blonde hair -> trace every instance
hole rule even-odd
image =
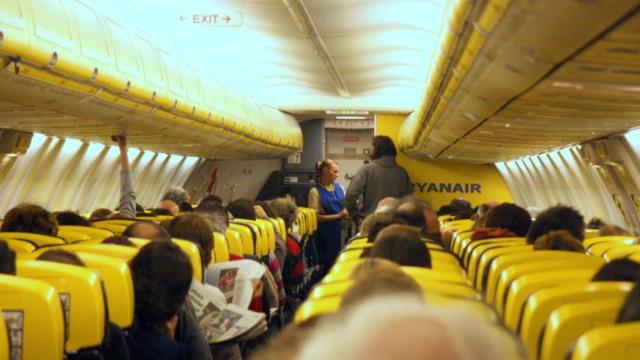
[[[560,250],[578,252],[585,252],[584,245],[566,230],[558,230],[556,231],[552,231],[544,235],[537,238],[533,246],[533,250]]]

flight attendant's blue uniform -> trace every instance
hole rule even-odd
[[[323,262],[327,271],[333,265],[341,249],[341,237],[342,219],[339,219],[330,221],[318,223],[318,240],[319,246],[323,249],[324,257]],[[344,190],[336,181],[333,185],[334,191],[329,190],[317,183],[316,188],[318,192],[321,206],[324,211],[324,215],[331,215],[340,213],[344,208]]]

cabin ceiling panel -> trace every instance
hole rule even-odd
[[[528,154],[537,153],[621,132],[640,125],[640,46],[640,16],[636,7],[628,18],[620,21],[617,25],[560,65],[546,77],[530,89],[512,100],[496,113],[471,127],[467,133],[453,142],[439,154],[440,158],[487,162],[505,161]]]

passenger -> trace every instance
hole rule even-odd
[[[628,231],[621,227],[616,225],[610,224],[605,224],[605,225],[599,228],[597,237],[612,236],[631,236],[631,235]]]
[[[222,205],[221,203],[212,201],[202,201],[194,211],[194,212],[203,215],[212,225],[214,231],[225,235],[229,225],[229,215],[226,209]]]
[[[129,359],[129,352],[124,333],[122,331],[119,327],[110,321],[109,320],[106,327],[102,345],[101,348],[104,360],[110,360]],[[39,255],[36,260],[53,262],[82,267],[86,267],[85,263],[74,253],[61,249],[51,249]]]
[[[615,259],[608,263],[604,264],[590,281],[619,281],[640,282],[640,264],[627,258],[624,259]]]
[[[112,137],[118,144],[120,155],[120,199],[117,214],[109,214],[108,217],[110,219],[114,218],[135,219],[137,210],[136,195],[133,189],[133,186],[131,178],[131,171],[128,156],[127,138],[123,135]]]
[[[137,238],[150,240],[155,241],[164,241],[166,242],[171,241],[171,236],[167,230],[158,224],[152,221],[145,220],[141,221],[137,221],[129,226],[123,231],[122,235],[131,238]]]
[[[5,241],[0,241],[0,274],[12,275],[16,275],[16,255],[14,251],[9,247]]]
[[[6,213],[2,224],[0,228],[0,231],[5,232],[25,232],[53,236],[57,236],[58,230],[58,225],[56,220],[53,215],[43,208],[37,205],[25,203],[13,208]]]
[[[102,240],[101,244],[110,244],[126,246],[131,247],[137,247],[128,237],[124,236],[119,236],[115,235],[117,236],[111,236]]]
[[[281,331],[274,336],[263,346],[250,356],[250,359],[263,360],[295,360],[305,342],[314,331],[313,319],[299,325],[291,324],[287,326]]]
[[[94,210],[90,215],[89,220],[90,222],[103,220],[107,220],[108,218],[113,212],[112,210],[105,208],[101,208]]]
[[[441,243],[440,232],[440,224],[436,213],[431,210],[431,205],[426,201],[413,197],[404,198],[395,211],[396,216],[407,221],[408,225],[420,228],[423,239],[438,242],[436,243]]]
[[[533,250],[560,250],[584,253],[585,251],[581,241],[578,240],[566,230],[558,230],[556,231],[552,231],[538,238],[533,245]]]
[[[458,210],[457,208],[449,204],[441,206],[438,210],[437,213],[438,216],[452,215],[456,215],[456,214]]]
[[[485,224],[486,217],[490,209],[499,205],[499,203],[495,201],[491,201],[482,204],[478,206],[476,212],[472,218],[475,221],[474,224],[473,230],[477,230],[486,227]]]
[[[229,203],[227,207],[228,212],[235,218],[243,219],[256,220],[257,216],[254,207],[254,202],[250,200],[245,198],[240,198],[242,199],[237,199]]]
[[[407,221],[399,217],[392,211],[388,211],[386,212],[378,212],[368,215],[362,222],[361,233],[367,234],[367,243],[374,243],[376,237],[380,231],[388,226],[396,224],[399,225],[409,225]]]
[[[207,202],[216,202],[224,206],[222,199],[215,195],[211,194],[206,196],[200,201],[200,203]]]
[[[168,188],[168,189],[162,197],[162,201],[166,200],[170,200],[178,206],[178,204],[186,203],[190,203],[189,195],[187,193],[182,187],[178,186],[172,186]]]
[[[85,226],[91,226],[90,222],[85,218],[77,213],[72,211],[63,211],[54,214],[59,225],[64,225]]]
[[[474,231],[471,237],[472,240],[476,240],[492,238],[509,237],[522,237],[526,236],[531,224],[531,218],[529,214],[525,209],[514,204],[504,203],[490,209],[486,215],[484,222],[485,227]]]
[[[299,301],[303,299],[305,295],[303,287],[303,283],[305,272],[305,267],[303,250],[297,238],[291,233],[292,227],[298,215],[298,210],[294,201],[290,198],[278,198],[271,201],[270,205],[276,215],[284,220],[288,232],[286,241],[287,247],[287,253],[282,271],[283,280],[287,297],[287,306],[289,311],[293,310]]]
[[[316,172],[316,184],[309,190],[308,197],[308,206],[316,211],[318,223],[317,236],[316,240],[318,245],[318,250],[325,273],[333,265],[342,247],[342,219],[348,216],[348,213],[344,206],[344,189],[337,181],[339,173],[339,166],[335,161],[328,159],[322,161],[317,165]]]
[[[400,266],[396,263],[392,261],[380,258],[366,258],[361,260],[360,260],[353,270],[350,276],[350,279],[357,280],[370,272],[375,271],[402,272]]]
[[[183,202],[179,204],[179,212],[181,213],[192,212],[193,210],[193,206],[190,204],[186,202]]]
[[[423,212],[426,222],[426,226],[423,232],[422,237],[434,241],[438,243],[443,243],[440,232],[440,222],[437,215],[433,210],[429,209],[425,209]],[[447,246],[448,248],[448,244],[444,244]]]
[[[640,283],[636,282],[633,288],[629,293],[618,315],[617,322],[618,323],[635,322],[640,321]]]
[[[470,219],[473,215],[475,213],[472,208],[471,203],[469,200],[462,198],[455,198],[451,201],[450,205],[454,207],[457,211],[452,215],[455,215],[455,220]]]
[[[606,225],[607,225],[605,221],[597,217],[594,217],[587,223],[586,228],[588,229],[592,229],[597,230],[601,228]]]
[[[134,287],[135,309],[135,321],[131,331],[129,344],[132,360],[141,359],[187,359],[187,347],[174,339],[179,318],[178,313],[185,304],[193,276],[190,261],[184,252],[175,244],[168,242],[151,242],[143,247],[131,261],[130,266]]]
[[[394,262],[402,266],[411,266],[427,268],[431,268],[431,258],[427,247],[420,237],[420,233],[418,229],[414,227],[403,225],[390,225],[382,230],[377,236],[371,251],[370,257],[375,258],[383,258]]]
[[[281,269],[284,265],[287,252],[287,245],[285,239],[284,240],[278,231],[275,234],[276,241],[276,245],[275,254]],[[268,217],[274,219],[279,217],[268,202],[260,201],[262,202],[256,202],[254,207],[261,209],[265,216],[258,214],[258,209],[256,212],[258,218],[264,218]]]
[[[212,257],[212,252],[214,244],[213,239],[213,229],[210,223],[202,216],[196,213],[181,214],[169,220],[167,220],[161,224],[173,238],[187,240],[197,245],[201,255],[202,265],[203,270],[210,264]]]
[[[171,200],[165,199],[160,202],[157,208],[160,209],[166,209],[170,211],[172,216],[173,215],[178,215],[179,211],[180,211],[179,206],[175,202]]]
[[[341,309],[347,309],[352,308],[371,298],[376,296],[397,295],[403,295],[413,297],[421,301],[423,295],[423,291],[416,281],[399,270],[392,271],[379,269],[369,271],[357,277],[354,283],[342,296],[341,305]]]
[[[170,209],[168,208],[156,208],[151,210],[150,215],[153,216],[175,216],[174,212],[171,209],[174,209],[170,203],[167,203],[168,206],[172,208]]]
[[[584,230],[585,226],[583,217],[578,211],[568,206],[559,205],[550,208],[540,213],[530,227],[526,237],[528,245],[533,245],[536,239],[549,232],[555,230],[568,230],[574,237],[580,241],[584,241]]]
[[[301,360],[330,359],[349,359],[354,360],[377,359],[435,360],[448,359],[501,360],[523,358],[522,354],[509,353],[518,345],[507,346],[504,341],[506,336],[499,328],[468,313],[446,308],[428,307],[420,300],[413,297],[390,296],[373,298],[340,317],[329,318],[318,326],[301,349],[297,358]]]
[[[37,260],[55,262],[84,267],[86,267],[85,263],[78,257],[75,253],[67,251],[63,249],[52,249],[44,252],[39,255],[36,259]]]
[[[388,210],[392,211],[396,209],[399,204],[400,204],[401,200],[393,197],[386,197],[381,200],[380,200],[376,206],[375,212],[383,212]]]
[[[351,218],[357,223],[364,217],[375,211],[377,204],[383,199],[387,197],[401,198],[412,193],[412,185],[407,171],[403,168],[397,165],[396,160],[397,152],[393,142],[388,136],[374,136],[371,154],[372,162],[363,166],[354,176],[349,185],[345,198],[345,205]],[[362,209],[358,209],[357,200],[362,195],[363,203]]]

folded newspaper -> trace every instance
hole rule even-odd
[[[265,314],[242,309],[234,304],[227,304],[224,294],[218,289],[210,285],[201,283],[194,280],[189,291],[189,299],[194,308],[198,320],[207,340],[209,344],[219,343],[234,340],[247,340],[261,334],[265,331],[267,326],[265,318]]]
[[[215,286],[223,293],[228,303],[231,303],[243,309],[248,309],[253,297],[254,287],[254,283],[261,280],[265,272],[264,266],[257,262],[252,260],[239,260],[237,261],[225,262],[209,265],[205,272],[205,283]]]

